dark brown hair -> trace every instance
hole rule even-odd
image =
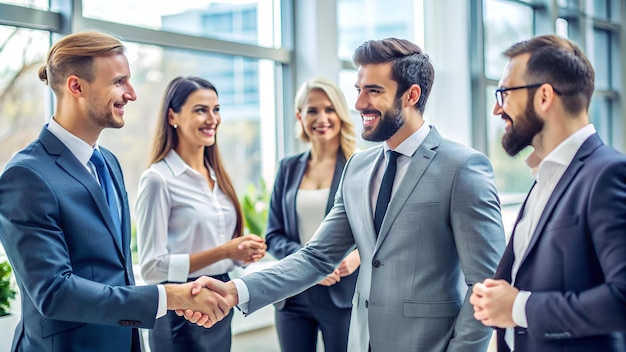
[[[569,40],[555,35],[543,35],[519,42],[504,51],[503,55],[509,59],[527,53],[531,54],[526,69],[525,77],[528,84],[541,83],[549,83],[560,93],[564,108],[568,113],[575,114],[588,110],[593,92],[595,75],[594,70],[589,60],[576,44]],[[532,96],[537,89],[530,89],[528,94]]]

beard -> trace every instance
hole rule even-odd
[[[111,110],[107,105],[97,98],[99,97],[92,96],[89,100],[87,106],[87,110],[86,112],[89,119],[97,125],[104,128],[114,128],[118,129],[124,126],[124,121],[122,118],[121,122],[116,121]]]
[[[502,116],[510,121],[511,123],[509,131],[505,133],[502,139],[502,145],[507,154],[511,156],[515,156],[526,147],[532,144],[533,138],[543,129],[544,123],[538,116],[532,104],[532,100],[530,98],[526,107],[525,113],[518,118],[516,123],[514,123],[510,116],[503,111]]]
[[[377,113],[381,116],[376,127],[372,127],[364,128],[362,132],[362,138],[368,141],[376,142],[380,142],[388,140],[392,136],[406,123],[401,108],[401,98],[399,98],[394,101],[393,107],[382,115],[379,111],[365,110],[361,113]]]

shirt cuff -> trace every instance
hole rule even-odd
[[[527,328],[528,326],[526,311],[526,305],[529,298],[532,292],[526,291],[519,291],[519,292],[514,301],[512,311],[512,317],[517,326],[524,328]]]
[[[166,315],[167,311],[167,297],[165,289],[163,285],[157,285],[158,293],[158,307],[156,315],[156,319],[160,318]]]
[[[250,298],[249,295],[249,291],[246,285],[243,280],[237,278],[231,280],[235,285],[237,290],[238,298],[238,308],[245,314],[247,313],[249,304],[248,303]]]
[[[169,261],[167,277],[167,282],[186,282],[188,278],[190,265],[190,259],[188,254],[173,254],[168,256]]]

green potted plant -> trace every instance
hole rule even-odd
[[[252,184],[248,185],[247,193],[242,198],[241,203],[244,220],[245,232],[249,234],[255,234],[264,238],[267,223],[269,208],[270,194],[263,179],[261,179],[258,188]]]
[[[15,299],[16,291],[12,288],[11,277],[12,270],[8,260],[4,260],[0,262],[0,317],[5,316],[10,314],[10,300]]]

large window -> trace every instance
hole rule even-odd
[[[38,70],[44,62],[50,36],[48,32],[5,26],[0,25],[0,170],[4,169],[6,164],[16,151],[21,149],[37,137],[44,123],[50,115],[47,102],[49,98],[48,89],[38,78]]]
[[[232,41],[269,47],[281,47],[280,10],[280,0],[261,0],[251,1],[229,0],[214,1],[210,0],[190,0],[182,1],[161,0],[139,1],[117,0],[82,0],[83,8],[83,16],[91,18],[127,24],[135,26]]]

